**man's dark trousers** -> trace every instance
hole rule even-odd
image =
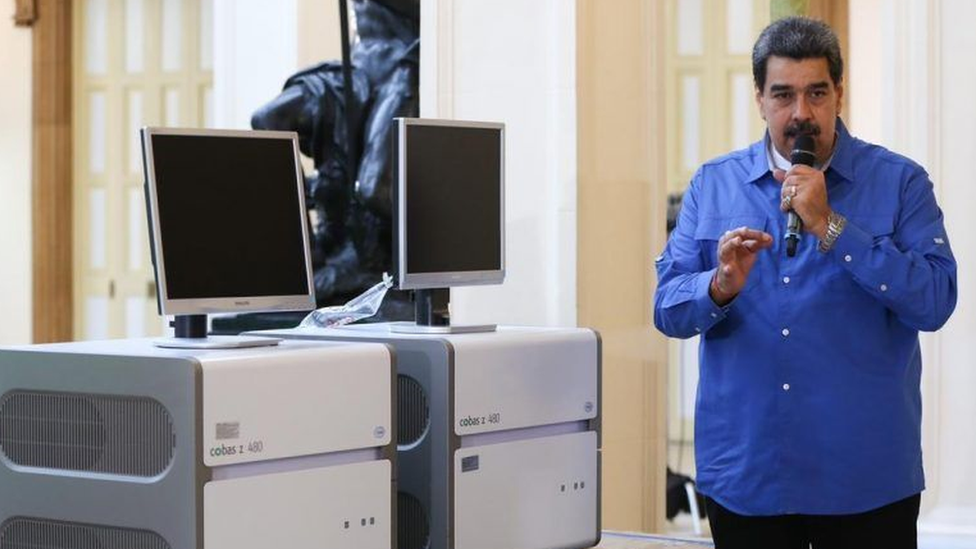
[[[919,494],[867,512],[850,515],[790,515],[767,517],[755,517],[739,515],[728,510],[710,498],[706,498],[706,510],[717,549],[810,549],[861,549],[875,547],[889,549],[917,549],[917,523],[920,501]]]

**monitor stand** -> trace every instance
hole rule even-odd
[[[449,288],[415,290],[415,313],[416,323],[395,323],[390,326],[390,332],[413,334],[442,334],[492,332],[496,331],[496,325],[451,325],[449,310],[450,292]]]
[[[207,336],[207,315],[177,315],[171,323],[175,330],[175,337],[156,340],[153,342],[155,346],[163,348],[180,349],[226,349],[260,347],[278,345],[282,339],[262,337],[242,336]]]

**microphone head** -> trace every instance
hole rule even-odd
[[[807,134],[800,134],[795,138],[790,157],[791,164],[800,164],[808,166],[813,166],[816,160],[815,149],[815,143],[813,137]]]

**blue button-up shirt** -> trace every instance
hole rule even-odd
[[[678,223],[657,263],[659,284],[655,297],[654,320],[659,330],[672,337],[685,338],[700,334],[700,370],[695,423],[698,489],[735,513],[748,515],[813,514],[849,514],[873,509],[920,492],[924,488],[920,430],[921,415],[919,330],[932,331],[944,325],[956,304],[956,265],[927,173],[913,161],[852,137],[839,120],[834,154],[825,175],[831,209],[847,217],[847,226],[828,253],[819,253],[816,237],[804,232],[795,258],[785,256],[785,215],[779,210],[781,186],[770,173],[765,140],[707,163],[697,171],[684,197]],[[708,287],[717,265],[716,243],[725,231],[743,226],[764,230],[774,236],[773,247],[761,252],[744,288],[727,307],[719,307],[709,298]]]

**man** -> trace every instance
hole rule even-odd
[[[920,434],[921,411],[919,330],[938,330],[948,319],[956,304],[956,266],[927,172],[909,159],[852,137],[839,118],[843,95],[842,60],[836,36],[827,25],[804,17],[776,21],[762,32],[752,52],[757,104],[768,129],[763,140],[700,167],[686,192],[678,224],[657,264],[659,284],[655,297],[655,325],[668,336],[685,338],[700,334],[700,375],[696,413],[697,478],[718,548],[915,548],[920,492],[924,489]],[[802,133],[814,138],[815,166],[789,165],[794,141]],[[803,230],[794,258],[785,253],[786,211],[792,209],[801,218]]]

